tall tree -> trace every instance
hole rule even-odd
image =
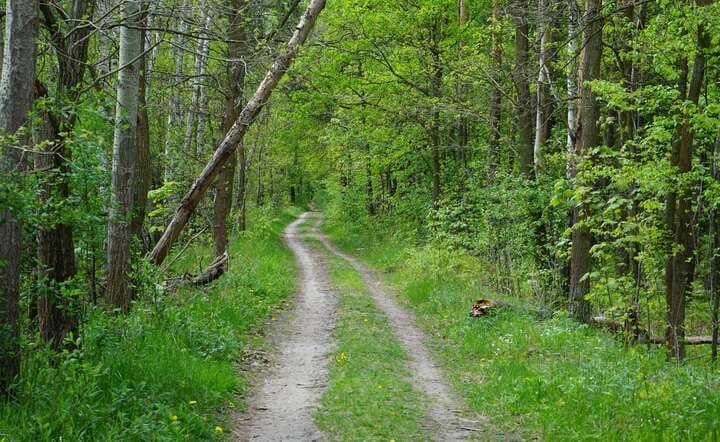
[[[3,71],[0,80],[0,129],[2,137],[22,135],[18,132],[28,121],[28,116],[33,100],[33,89],[35,78],[36,39],[38,30],[38,0],[6,0]],[[20,266],[21,258],[21,222],[18,216],[19,207],[14,207],[8,202],[0,205],[0,394],[8,394],[10,384],[19,373],[20,363],[19,329],[18,325],[19,317]],[[3,176],[8,177],[18,172],[23,166],[22,152],[12,140],[4,139],[1,145],[0,172]]]
[[[538,0],[537,21],[539,40],[539,51],[538,58],[539,60],[535,109],[536,116],[535,123],[534,154],[534,160],[536,173],[539,173],[543,166],[544,160],[543,147],[549,135],[549,132],[552,102],[550,98],[551,88],[551,57],[552,29],[551,22],[552,0]]]
[[[120,34],[120,53],[119,62],[120,68],[117,85],[117,101],[113,150],[112,184],[110,214],[108,223],[106,301],[110,304],[125,311],[129,309],[131,298],[130,283],[128,275],[130,258],[131,233],[131,225],[137,170],[137,144],[136,135],[138,116],[138,101],[142,36],[141,29],[143,21],[141,11],[142,0],[126,0],[123,12],[123,23]]]
[[[245,58],[247,44],[246,25],[248,6],[248,0],[228,0],[228,35],[227,94],[225,104],[225,114],[223,120],[223,131],[226,135],[232,128],[239,115],[242,104],[246,73],[246,62]],[[236,154],[234,151],[220,172],[216,184],[216,190],[214,202],[214,222],[213,229],[214,247],[216,256],[221,256],[227,250],[228,236],[227,220],[232,207],[233,184],[236,164]],[[240,139],[236,149],[240,150],[240,157],[244,162],[244,147]],[[239,191],[244,192],[244,182],[241,182]],[[240,164],[240,168],[245,168],[244,164]],[[244,181],[244,174],[239,178]]]
[[[579,116],[575,152],[577,159],[582,162],[592,148],[598,145],[600,139],[599,122],[599,104],[595,93],[588,83],[599,78],[602,56],[602,32],[604,23],[601,8],[602,0],[587,0],[585,5],[583,47],[578,90],[580,95]],[[591,267],[590,249],[591,245],[591,233],[586,221],[588,208],[586,203],[574,206],[572,217],[573,222],[571,256],[570,283],[570,301],[572,314],[579,320],[586,322],[590,321],[591,311],[590,304],[586,297],[590,290],[589,274]],[[581,185],[580,180],[575,176],[575,185]]]
[[[519,140],[519,153],[520,169],[525,178],[531,178],[533,173],[533,128],[531,99],[529,81],[529,39],[528,0],[514,0],[513,18],[515,23],[515,43],[516,61],[513,73],[517,92],[516,109]]]
[[[501,130],[500,125],[502,118],[502,96],[500,82],[500,74],[502,71],[502,46],[501,23],[501,9],[500,0],[493,0],[492,18],[491,25],[491,55],[493,70],[495,74],[491,87],[490,110],[490,126],[491,132],[489,146],[489,159],[488,174],[491,181],[493,180],[499,163]]]
[[[680,359],[684,358],[685,322],[685,308],[686,294],[692,284],[694,277],[694,243],[692,235],[692,218],[693,192],[683,177],[691,172],[692,166],[695,136],[691,119],[688,115],[681,115],[681,121],[678,128],[671,158],[672,164],[679,175],[677,190],[673,189],[668,195],[666,213],[667,228],[674,236],[666,270],[666,295],[667,299],[666,338],[669,357]],[[697,31],[697,49],[688,87],[688,67],[687,59],[681,60],[680,93],[681,99],[694,105],[698,104],[704,80],[706,65],[706,51],[710,45],[710,38],[703,23],[699,23]],[[712,0],[696,0],[696,5],[705,6],[710,4]]]
[[[142,239],[142,230],[147,210],[148,194],[151,185],[152,175],[152,170],[150,144],[150,130],[148,114],[147,94],[149,74],[148,56],[146,55],[140,58],[139,74],[138,97],[137,128],[136,133],[137,155],[137,175],[134,199],[134,208],[131,226],[131,232],[133,236]],[[144,0],[142,7],[142,20],[147,26],[150,22],[150,1]],[[148,32],[143,28],[141,32],[142,47],[143,53],[149,49]]]
[[[35,154],[35,168],[46,171],[40,198],[45,219],[37,233],[39,269],[46,280],[47,287],[39,296],[37,308],[41,335],[44,340],[50,342],[56,351],[63,347],[66,336],[77,331],[77,308],[70,299],[64,297],[59,286],[76,274],[75,244],[72,226],[59,215],[56,208],[57,202],[67,200],[70,196],[69,171],[71,154],[66,145],[66,137],[76,125],[77,115],[72,106],[79,98],[81,85],[86,71],[90,33],[94,26],[91,21],[95,7],[95,0],[73,0],[67,10],[63,10],[62,5],[53,1],[41,2],[40,7],[44,26],[49,32],[57,61],[57,73],[54,99],[50,108],[42,113],[43,120],[35,132],[34,143],[43,149]],[[38,83],[38,96],[47,95],[44,85]]]

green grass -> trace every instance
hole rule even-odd
[[[613,336],[574,322],[561,312],[546,320],[539,320],[531,313],[533,306],[530,301],[514,298],[505,299],[512,305],[489,317],[473,319],[467,316],[473,300],[481,297],[499,298],[481,285],[484,268],[479,261],[460,252],[451,252],[427,246],[409,246],[383,233],[383,229],[375,228],[372,234],[345,226],[331,223],[324,228],[337,244],[385,271],[390,282],[396,285],[404,303],[416,310],[420,322],[433,338],[435,350],[458,390],[473,409],[490,417],[492,425],[500,430],[530,438],[537,437],[550,440],[717,440],[720,428],[720,370],[698,360],[682,365],[666,363],[662,349],[639,347],[626,348]]]
[[[279,215],[263,215],[246,234],[231,240],[229,271],[213,284],[202,288],[184,288],[173,294],[148,295],[134,305],[129,316],[109,315],[99,308],[90,308],[83,329],[83,344],[78,351],[65,355],[57,368],[48,367],[48,354],[37,348],[27,348],[21,379],[14,402],[0,405],[0,440],[18,441],[85,440],[203,440],[222,439],[227,431],[228,410],[244,406],[238,399],[246,391],[247,381],[239,375],[236,365],[244,350],[265,344],[256,334],[273,313],[282,307],[294,288],[295,273],[293,255],[281,244],[280,231],[298,212],[285,212]],[[195,272],[210,260],[211,244],[197,243],[174,266],[177,271]],[[225,428],[222,434],[216,427]]]
[[[326,254],[332,282],[338,291],[338,322],[334,334],[337,341],[337,348],[331,365],[329,385],[321,400],[321,406],[315,416],[317,424],[331,440],[383,441],[396,440],[428,440],[422,427],[426,410],[424,400],[409,381],[409,373],[406,367],[408,356],[394,336],[386,318],[377,308],[365,290],[359,275],[340,259]],[[325,249],[314,241],[316,248]]]

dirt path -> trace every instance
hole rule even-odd
[[[276,363],[250,400],[247,412],[239,418],[233,434],[236,440],[267,441],[306,441],[323,440],[322,436],[313,423],[312,414],[326,385],[327,379],[329,355],[333,348],[332,331],[335,321],[336,298],[329,288],[325,270],[322,266],[322,260],[303,244],[298,227],[312,217],[306,213],[286,228],[284,236],[287,244],[296,256],[300,275],[299,290],[293,311],[287,321],[276,330],[278,350]]]
[[[433,440],[450,441],[469,439],[480,436],[473,430],[479,423],[460,417],[465,407],[453,393],[427,349],[428,339],[416,325],[414,314],[398,305],[391,290],[361,262],[338,249],[318,229],[323,217],[317,212],[307,212],[286,228],[285,235],[286,242],[295,255],[300,271],[299,293],[289,319],[281,323],[274,333],[278,347],[275,364],[249,401],[247,412],[239,418],[233,434],[236,440],[263,441],[306,441],[323,440],[323,435],[314,425],[312,416],[327,382],[329,355],[333,350],[332,330],[335,323],[336,299],[329,286],[328,277],[322,258],[302,241],[300,225],[314,219],[313,235],[332,253],[348,262],[361,276],[374,302],[387,317],[395,335],[410,357],[409,367],[415,387],[429,399],[429,425]]]
[[[460,415],[466,408],[462,402],[454,393],[443,377],[440,369],[434,362],[427,348],[428,340],[424,333],[417,327],[414,314],[398,305],[393,292],[376,275],[357,259],[341,251],[319,231],[317,222],[314,229],[315,236],[329,251],[348,262],[361,276],[373,300],[388,318],[395,335],[404,347],[410,358],[410,369],[414,386],[431,400],[429,416],[433,422],[433,440],[450,441],[472,439],[481,435],[475,433],[478,422],[465,419]]]

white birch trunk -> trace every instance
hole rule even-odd
[[[106,300],[113,305],[127,312],[130,302],[130,295],[128,275],[130,256],[131,224],[137,164],[137,150],[136,135],[138,106],[140,57],[142,45],[142,33],[139,29],[142,25],[140,10],[142,0],[126,0],[124,11],[125,24],[120,31],[120,50],[119,65],[123,66],[118,75],[114,142],[113,150],[112,185],[110,213],[108,227]]]

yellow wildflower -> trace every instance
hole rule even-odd
[[[223,432],[223,428],[219,426],[216,426],[214,430],[216,434],[222,434]]]
[[[178,420],[178,419],[177,415],[172,415],[170,418],[170,420],[174,422]]]
[[[187,403],[190,405],[196,405],[197,403],[197,401],[195,400],[191,400]]]

